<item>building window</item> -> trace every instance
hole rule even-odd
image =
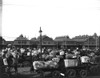
[[[50,42],[47,43],[50,44]]]
[[[22,44],[26,44],[26,41],[22,41]]]
[[[21,44],[20,40],[19,42],[18,40],[18,44]]]
[[[46,44],[46,42],[43,42],[43,44]]]

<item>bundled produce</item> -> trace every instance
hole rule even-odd
[[[57,63],[57,62],[52,61],[49,61],[45,62],[45,63],[47,67],[51,67],[56,68],[58,64]]]
[[[43,68],[49,67],[54,68],[58,67],[58,63],[59,59],[55,58],[51,59],[53,60],[47,61],[34,61],[33,64],[34,69]]]
[[[33,64],[33,66],[35,70],[39,68],[44,68],[45,66],[45,65],[44,61],[34,61]]]

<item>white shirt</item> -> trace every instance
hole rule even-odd
[[[81,62],[84,63],[88,63],[90,59],[88,56],[82,56],[81,58]]]
[[[5,57],[3,60],[4,65],[8,65],[7,60]]]
[[[64,51],[62,51],[61,50],[60,55],[64,55]]]

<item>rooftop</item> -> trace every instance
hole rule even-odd
[[[15,39],[16,40],[29,40],[21,34],[20,36]]]

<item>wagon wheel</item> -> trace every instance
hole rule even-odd
[[[52,73],[52,77],[55,78],[60,78],[60,72],[59,71],[55,71],[53,72]]]
[[[90,72],[97,73],[99,68],[98,66],[94,66],[90,67]]]
[[[41,75],[40,76],[44,77],[44,72],[41,70],[40,70],[37,72]]]
[[[73,78],[76,77],[76,71],[73,69],[68,69],[66,72],[66,76],[69,78]]]
[[[23,63],[24,67],[26,67],[30,65],[31,64],[27,61],[26,61],[24,62]]]
[[[10,78],[10,75],[6,73],[3,73],[2,78]]]
[[[80,73],[81,78],[83,78],[87,77],[87,70],[81,70]]]

